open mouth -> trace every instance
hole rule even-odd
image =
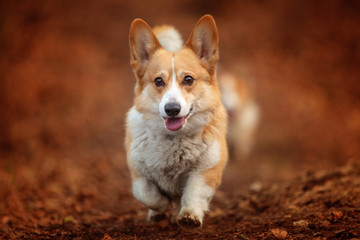
[[[192,111],[193,108],[191,108],[189,112],[186,116],[182,117],[176,117],[168,118],[164,118],[165,122],[166,128],[171,131],[177,131],[181,129],[184,125],[187,117],[189,116]]]

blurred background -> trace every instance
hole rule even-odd
[[[8,212],[16,213],[41,207],[56,210],[60,206],[71,208],[81,212],[89,199],[106,202],[106,208],[119,207],[119,202],[131,199],[129,178],[125,162],[123,144],[125,114],[132,104],[133,92],[135,81],[129,62],[128,31],[133,18],[142,18],[152,26],[165,23],[176,26],[186,40],[197,20],[204,14],[211,13],[216,21],[220,38],[220,64],[249,83],[261,111],[261,118],[254,148],[249,158],[241,161],[232,161],[224,177],[227,186],[247,187],[252,181],[281,181],[292,178],[308,170],[323,169],[359,160],[360,148],[360,2],[355,0],[307,1],[296,0],[292,1],[247,0],[241,1],[188,0],[170,1],[159,0],[149,1],[92,1],[1,1],[0,6],[0,176],[0,214]],[[25,218],[20,213],[14,221]]]

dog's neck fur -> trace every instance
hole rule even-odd
[[[214,164],[218,159],[218,144],[216,140],[208,142],[203,138],[203,134],[206,128],[199,129],[195,132],[182,133],[174,134],[170,134],[168,130],[160,131],[149,128],[149,122],[143,119],[141,114],[133,107],[130,111],[128,117],[128,126],[133,138],[131,145],[131,153],[134,166],[141,174],[149,179],[152,179],[159,184],[159,187],[169,195],[177,195],[181,194],[183,181],[179,180],[186,172],[193,171],[203,170]],[[146,164],[147,168],[142,167]]]

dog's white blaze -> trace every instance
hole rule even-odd
[[[173,87],[176,83],[176,79],[175,66],[175,57],[173,54],[172,59],[172,63],[171,61],[172,65],[172,79],[173,81],[172,80]]]
[[[179,103],[181,107],[181,110],[177,117],[182,117],[186,116],[189,112],[190,110],[190,106],[182,95],[176,80],[175,63],[175,56],[173,56],[171,61],[172,69],[172,77],[171,86],[169,90],[164,94],[159,105],[159,111],[162,117],[168,117],[167,113],[165,111],[165,105],[170,102],[177,103]]]

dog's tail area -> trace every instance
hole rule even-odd
[[[181,36],[179,32],[172,26],[167,25],[163,25],[161,26],[156,26],[153,30],[154,33],[158,39],[163,48],[164,48],[168,51],[172,52],[176,52],[182,49],[183,45],[183,41]]]

